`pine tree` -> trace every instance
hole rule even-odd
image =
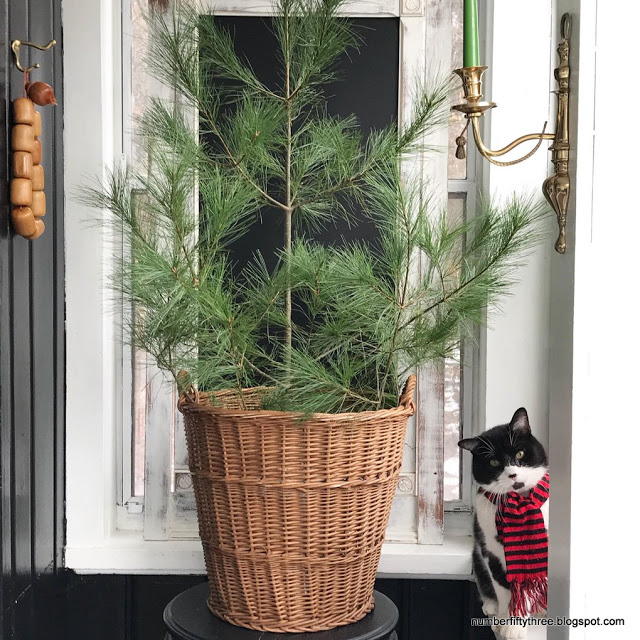
[[[174,90],[175,101],[153,99],[138,125],[150,165],[143,172],[112,172],[108,184],[83,190],[86,203],[110,212],[108,219],[124,237],[126,250],[111,284],[133,302],[136,312],[128,328],[131,343],[153,355],[160,367],[172,373],[182,390],[191,384],[210,390],[267,386],[263,407],[312,412],[360,411],[396,406],[399,384],[413,370],[432,359],[448,356],[483,318],[487,306],[508,292],[516,268],[539,238],[540,204],[517,196],[499,208],[486,202],[482,211],[465,222],[449,223],[445,212],[435,211],[426,185],[402,183],[401,163],[412,154],[437,151],[424,148],[425,135],[448,122],[449,80],[419,88],[413,114],[400,130],[395,124],[364,137],[355,117],[342,118],[327,116],[323,87],[339,77],[338,58],[346,51],[357,49],[361,42],[350,21],[336,15],[344,0],[275,0],[273,27],[279,48],[281,83],[266,87],[234,49],[233,36],[194,4],[181,2],[171,16],[150,15],[149,71]],[[259,252],[238,274],[233,272],[229,253],[232,243],[246,233],[264,206],[272,207],[284,217],[285,237],[276,268],[269,270]],[[375,224],[380,234],[379,247],[359,243],[327,247],[313,241],[313,231],[338,219],[348,219],[354,201]],[[144,197],[133,197],[132,184],[142,186]],[[199,116],[199,136],[194,133],[193,113]],[[418,276],[413,271],[418,259],[422,267]]]

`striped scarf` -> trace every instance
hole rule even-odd
[[[496,513],[496,526],[499,539],[504,546],[506,569],[506,578],[511,587],[510,615],[524,617],[530,613],[539,613],[547,609],[547,583],[548,537],[540,507],[545,503],[549,496],[549,475],[547,472],[542,479],[530,492],[528,498],[514,491],[508,493],[505,501],[503,495],[484,492],[485,497],[498,506]]]

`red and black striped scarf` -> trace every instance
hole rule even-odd
[[[485,496],[497,506],[496,515],[496,526],[499,539],[504,546],[506,566],[506,578],[511,587],[510,615],[524,617],[530,613],[539,613],[547,609],[547,584],[548,538],[543,516],[540,509],[549,497],[549,475],[547,472],[542,479],[530,492],[528,497],[513,491],[508,493],[506,498],[502,495],[484,492]]]

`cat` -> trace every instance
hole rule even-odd
[[[510,618],[511,586],[507,579],[504,545],[501,541],[496,523],[496,511],[508,498],[511,491],[525,497],[538,495],[538,490],[530,491],[536,487],[548,486],[548,457],[542,444],[532,435],[527,411],[521,407],[514,414],[509,424],[493,427],[477,437],[460,440],[459,446],[473,453],[472,474],[479,488],[475,499],[473,565],[477,585],[483,604],[483,612],[489,617]],[[493,628],[494,632],[506,639],[526,638],[527,629],[522,623]],[[548,500],[545,499],[538,512],[538,522],[541,511],[544,520],[544,526],[548,531]],[[511,494],[516,502],[521,499]]]

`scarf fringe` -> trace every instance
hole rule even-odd
[[[547,610],[547,600],[548,584],[547,577],[529,578],[523,581],[515,581],[511,582],[511,591],[510,616],[527,617],[529,614],[542,613]]]

